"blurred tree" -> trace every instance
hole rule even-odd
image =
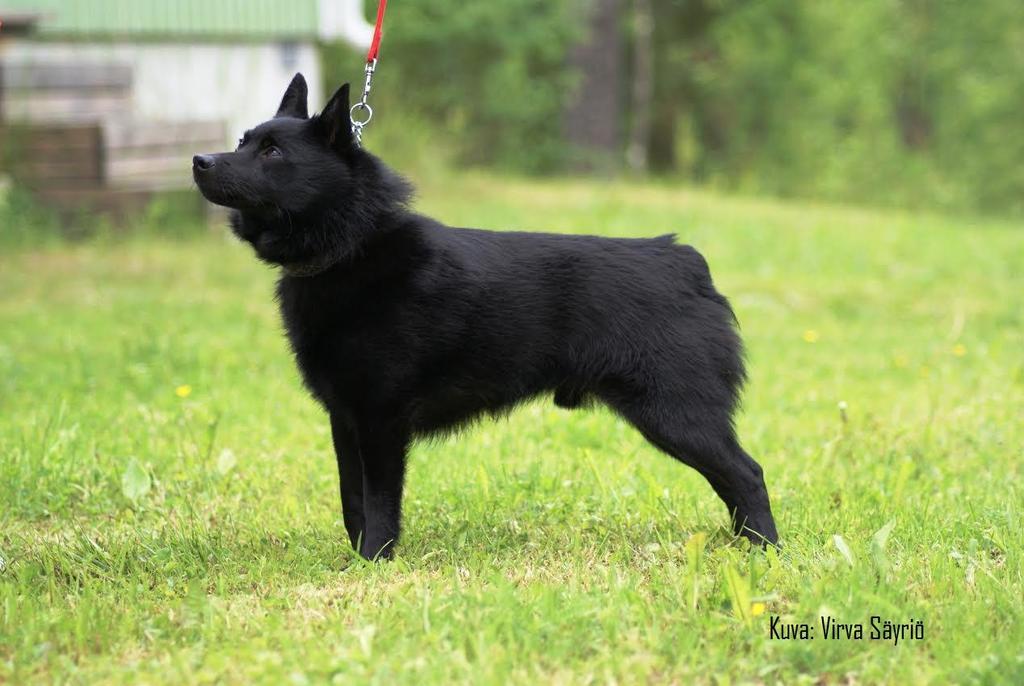
[[[1015,162],[1024,151],[1024,120],[1017,115],[1024,100],[1024,55],[1019,47],[1024,36],[1024,3],[995,0],[981,4],[937,3],[924,0],[866,0],[842,7],[805,0],[654,0],[656,70],[654,123],[649,145],[652,169],[681,173],[694,180],[754,191],[917,206],[937,206],[976,210],[1023,210],[1024,175]]]
[[[928,0],[866,0],[841,4],[796,0],[507,0],[468,4],[447,0],[406,0],[390,17],[379,96],[400,102],[403,110],[424,116],[458,161],[536,171],[563,168],[581,147],[626,154],[632,167],[742,191],[921,207],[1024,213],[1024,49],[1024,4],[1017,0],[959,3]],[[629,145],[620,145],[624,119],[629,123]],[[633,60],[623,61],[623,40],[628,40]]]
[[[627,153],[627,163],[632,171],[642,173],[648,171],[648,146],[650,142],[650,128],[654,81],[653,62],[654,49],[653,42],[653,14],[650,0],[632,0],[632,35],[633,43],[632,80],[630,92],[631,125]]]
[[[565,161],[566,148],[560,123],[566,97],[575,78],[566,61],[567,52],[580,28],[572,13],[573,0],[502,0],[468,3],[455,0],[404,0],[388,13],[387,33],[382,46],[378,96],[434,122],[437,128],[448,133],[448,141],[460,161],[473,164],[487,164],[532,171],[553,169]]]
[[[578,3],[578,14],[575,20],[586,27],[581,38],[570,48],[568,57],[570,69],[579,76],[567,104],[563,118],[564,136],[569,147],[570,163],[574,169],[588,171],[613,168],[620,163],[622,155],[622,91],[624,71],[623,65],[622,16],[620,0],[585,0]]]

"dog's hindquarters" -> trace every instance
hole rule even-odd
[[[742,344],[729,302],[714,287],[705,259],[691,247],[670,245],[661,262],[665,273],[652,273],[632,284],[622,284],[622,291],[635,300],[617,309],[628,319],[608,326],[616,341],[597,339],[588,351],[603,358],[593,368],[601,371],[589,390],[639,430],[651,444],[701,473],[724,501],[733,519],[735,531],[758,543],[777,543],[777,534],[760,466],[742,449],[735,435],[733,416],[744,379]],[[571,383],[557,390],[555,402],[567,407],[579,403],[582,395]],[[640,316],[632,307],[640,306]]]
[[[720,404],[711,396],[701,393],[698,388],[675,385],[667,389],[639,389],[627,394],[621,388],[602,392],[602,399],[635,427],[654,446],[697,471],[708,481],[726,505],[732,518],[735,532],[746,536],[756,543],[777,543],[778,538],[761,467],[742,449],[736,437],[732,423],[730,403]]]

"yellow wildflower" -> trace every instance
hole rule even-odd
[[[814,343],[818,341],[820,337],[819,333],[815,330],[809,329],[803,332],[803,340],[808,343]]]
[[[183,385],[179,385],[175,390],[175,394],[180,398],[186,398],[190,395],[192,391],[192,386],[185,384]]]
[[[761,602],[754,602],[751,606],[751,616],[758,616],[764,613],[766,609],[765,603]]]
[[[967,351],[966,346],[960,343],[958,343],[953,346],[952,351],[952,355],[959,357],[963,357]]]

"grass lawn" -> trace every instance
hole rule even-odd
[[[394,563],[374,565],[354,558],[345,541],[327,420],[301,388],[271,300],[274,274],[222,232],[182,239],[142,238],[4,252],[0,257],[0,682],[356,684],[713,683],[1024,683],[1024,486],[1024,225],[904,215],[724,197],[666,186],[513,181],[473,177],[451,185],[427,181],[419,207],[452,224],[641,236],[675,232],[706,254],[720,289],[732,298],[748,344],[750,376],[738,429],[747,448],[764,467],[784,547],[778,554],[752,551],[728,534],[725,508],[698,475],[650,447],[611,413],[559,411],[548,398],[450,440],[416,447],[408,479],[404,538]],[[895,622],[922,621],[924,639],[871,640],[871,616]],[[863,640],[824,637],[821,616],[864,625]],[[769,624],[776,615],[781,623],[810,623],[813,640],[772,639]]]

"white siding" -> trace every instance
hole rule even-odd
[[[273,116],[285,89],[295,72],[303,72],[310,87],[310,108],[313,112],[323,105],[318,52],[312,43],[273,44],[269,43],[198,43],[81,43],[37,42],[23,39],[6,41],[0,59],[9,64],[42,63],[101,64],[115,62],[132,65],[134,82],[131,90],[130,111],[124,113],[126,117],[157,121],[220,120],[226,122],[228,138],[224,144],[233,144],[243,131]]]
[[[364,17],[364,9],[362,0],[319,0],[318,4],[319,26],[319,37],[324,40],[334,40],[341,39],[358,49],[367,50],[370,44],[374,29],[374,23],[368,23]]]

